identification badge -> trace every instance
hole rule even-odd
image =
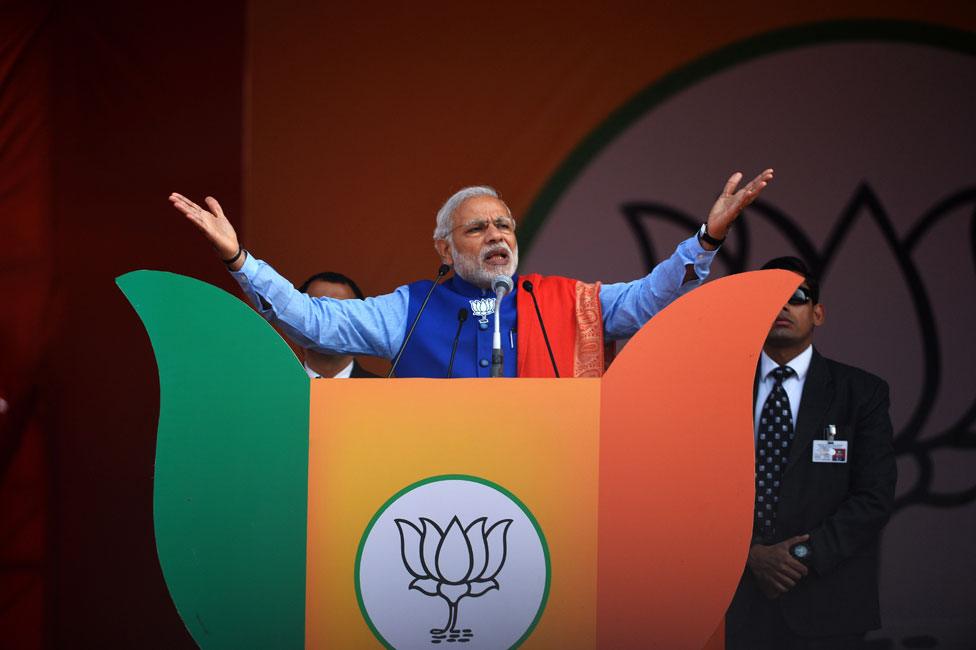
[[[844,440],[814,440],[813,444],[812,461],[816,463],[847,463],[848,455],[848,441]]]

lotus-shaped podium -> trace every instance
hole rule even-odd
[[[140,271],[118,279],[149,331],[159,368],[160,404],[154,488],[155,537],[162,571],[175,605],[193,638],[206,650],[262,648],[404,648],[471,642],[475,625],[481,648],[701,648],[718,627],[740,577],[748,548],[754,502],[753,383],[758,354],[770,323],[801,279],[783,270],[746,273],[711,282],[676,300],[635,335],[601,379],[311,380],[289,347],[253,309],[215,287],[173,274]],[[472,416],[494,404],[504,405],[504,427],[471,427]],[[419,624],[418,615],[440,617],[440,604],[414,592],[446,600],[449,617]],[[465,628],[458,631],[460,601],[465,600]],[[421,407],[437,394],[437,414]],[[721,355],[702,343],[721,340]],[[226,373],[228,358],[234,360],[236,373]]]

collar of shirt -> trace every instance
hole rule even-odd
[[[336,374],[333,378],[350,378],[354,365],[355,361],[352,361],[345,367]],[[306,361],[302,363],[309,377],[313,379],[322,378],[322,376],[308,366]]]
[[[795,374],[786,380],[794,379],[803,384],[809,368],[812,357],[813,348],[811,344],[805,350],[785,364],[791,368]],[[769,373],[780,365],[773,360],[763,350],[760,360],[760,378],[762,382],[772,382],[773,380]]]
[[[444,283],[454,292],[467,297],[489,297],[494,295],[490,289],[484,289],[476,286],[462,279],[456,273]],[[518,283],[518,274],[512,276],[514,285],[517,289]]]

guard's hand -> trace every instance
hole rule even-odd
[[[239,249],[239,242],[234,228],[224,214],[217,200],[211,197],[206,197],[205,202],[210,209],[209,211],[201,207],[181,194],[173,193],[169,197],[170,202],[181,212],[204,234],[214,247],[221,259],[232,259]],[[230,268],[237,271],[243,263],[245,257],[241,256]]]
[[[712,207],[707,220],[707,228],[709,235],[718,239],[724,239],[731,225],[743,209],[752,202],[773,178],[773,169],[766,169],[741,189],[737,189],[744,175],[740,172],[734,173],[728,180],[720,196]]]
[[[776,544],[768,546],[756,544],[750,548],[747,565],[757,579],[760,589],[767,598],[777,598],[793,588],[802,578],[808,574],[808,567],[790,554],[789,550],[792,545],[809,540],[809,535],[805,534],[788,539]]]

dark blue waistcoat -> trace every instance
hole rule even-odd
[[[494,315],[474,316],[472,301],[494,298],[493,292],[473,286],[455,275],[436,287],[404,352],[396,373],[397,377],[421,377],[442,378],[447,376],[452,344],[457,330],[459,309],[467,309],[468,316],[462,327],[453,368],[452,377],[489,377],[494,326]],[[517,377],[517,353],[516,304],[518,289],[502,299],[501,320],[502,348],[504,356],[504,377]],[[409,284],[409,302],[406,329],[413,322],[432,283],[428,280]],[[514,285],[519,286],[516,275]]]

